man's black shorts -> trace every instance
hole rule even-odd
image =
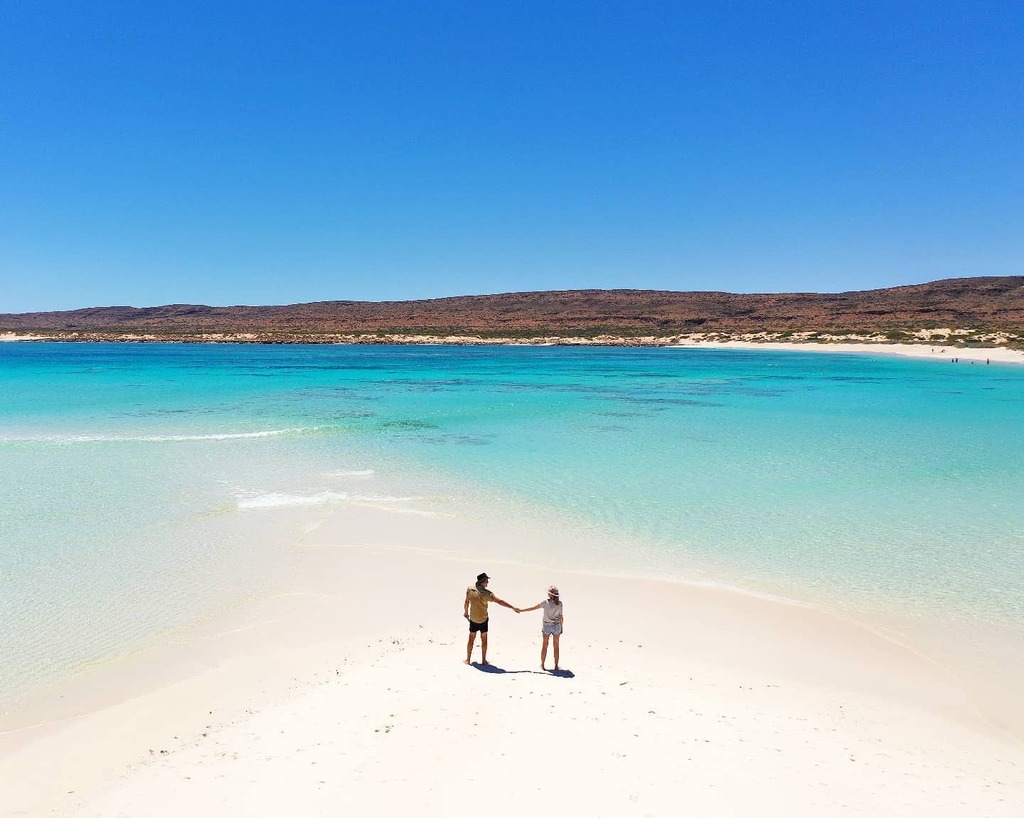
[[[469,622],[469,632],[475,632],[488,633],[488,628],[489,618],[481,623]]]

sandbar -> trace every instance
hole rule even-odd
[[[295,547],[292,568],[273,592],[82,676],[0,727],[0,814],[77,816],[318,816],[412,811],[418,816],[445,816],[476,808],[501,817],[547,811],[590,816],[698,815],[703,816],[1019,816],[1024,797],[1024,746],[1012,730],[981,711],[962,682],[934,661],[865,627],[808,607],[715,588],[587,570],[553,557],[559,531],[542,520],[532,529],[510,530],[466,514],[402,514],[380,508],[341,504],[318,512]],[[492,575],[491,590],[520,608],[536,604],[552,581],[562,588],[566,620],[560,675],[539,669],[540,615],[491,606],[489,666],[465,666],[464,590],[480,570]]]

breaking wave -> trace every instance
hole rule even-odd
[[[292,428],[251,432],[196,434],[161,435],[58,435],[0,436],[0,442],[24,442],[58,444],[93,443],[98,442],[179,442],[269,438],[289,434],[299,434],[311,430],[304,428]]]

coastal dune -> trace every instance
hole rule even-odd
[[[163,645],[92,672],[37,706],[37,725],[18,724],[0,736],[0,814],[85,816],[278,815],[382,814],[403,809],[438,817],[478,807],[501,816],[548,809],[588,815],[755,815],[1017,816],[1024,799],[1024,754],[1020,740],[985,717],[962,684],[944,668],[881,635],[818,610],[716,588],[598,574],[543,560],[559,533],[547,525],[512,531],[459,515],[407,514],[355,504],[318,511],[296,548],[292,569],[276,591],[165,641]],[[490,667],[465,665],[464,589],[481,569],[492,575],[492,591],[520,608],[537,603],[551,581],[562,587],[566,620],[560,675],[539,668],[539,615],[491,607]]]

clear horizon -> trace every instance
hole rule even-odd
[[[669,4],[524,2],[508,8],[446,2],[428,6],[400,0],[298,9],[281,2],[203,4],[189,1],[90,9],[49,3],[5,4],[0,40],[0,279],[0,314],[117,305],[280,305],[334,300],[391,301],[511,292],[586,289],[633,289],[751,293],[846,292],[964,277],[1020,275],[1024,270],[1024,111],[1018,103],[1024,72],[1024,12],[1017,2],[901,2],[877,7],[757,2]]]

